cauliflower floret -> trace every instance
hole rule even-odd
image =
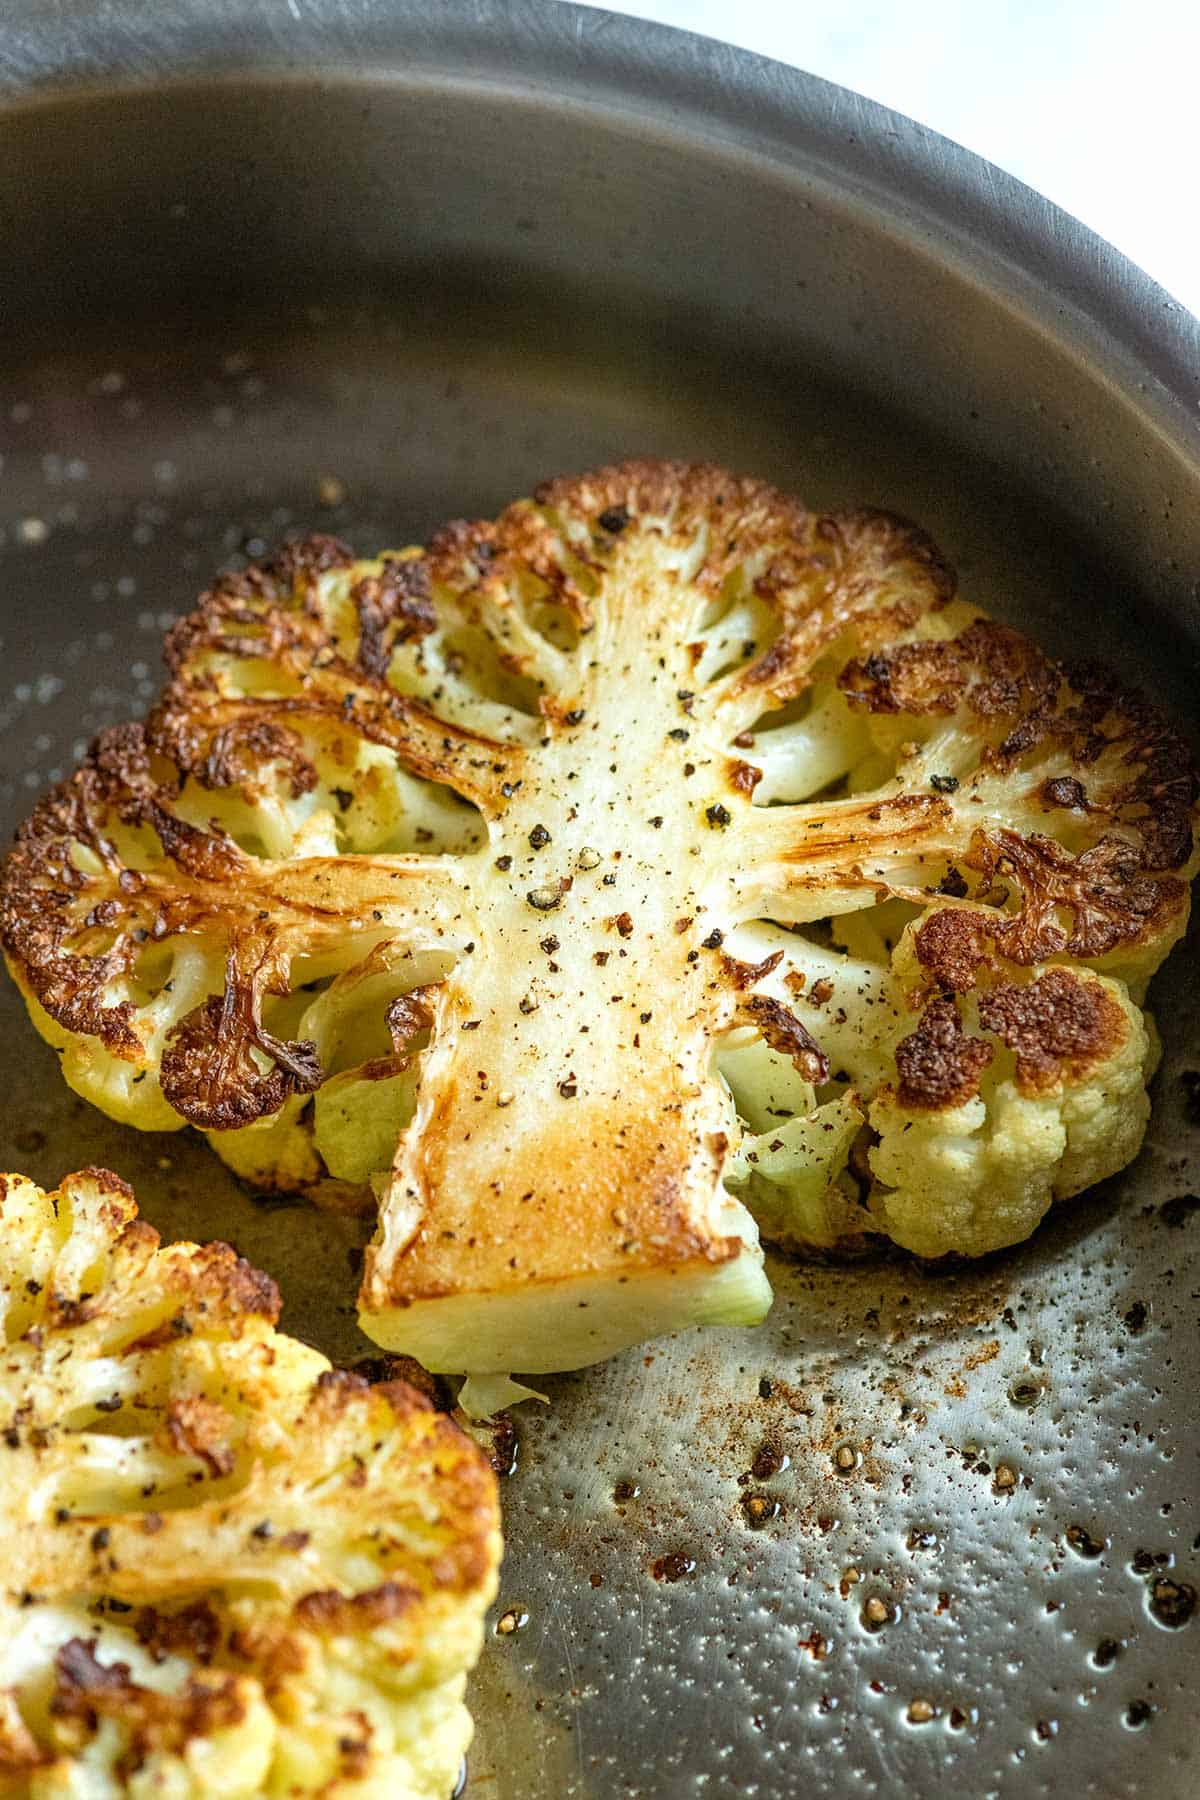
[[[1157,1060],[1157,1045],[1122,981],[1054,964],[1025,970],[993,957],[961,996],[946,985],[947,938],[969,941],[986,914],[928,911],[905,925],[898,910],[874,909],[898,934],[893,944],[870,925],[872,915],[847,915],[838,932],[864,953],[858,958],[794,932],[760,924],[744,928],[731,939],[737,954],[774,965],[760,986],[768,993],[795,993],[797,1009],[810,1016],[804,995],[829,1019],[819,1033],[834,1080],[787,1108],[792,1115],[773,1125],[755,1109],[782,1117],[774,1104],[780,1058],[759,1046],[755,1063],[727,1055],[723,1065],[743,1119],[751,1122],[727,1175],[754,1211],[765,1236],[779,1243],[827,1248],[879,1231],[918,1255],[982,1254],[1022,1240],[1033,1230],[1053,1200],[1072,1195],[1123,1168],[1139,1150],[1150,1111],[1146,1086]],[[940,966],[933,980],[922,956]]]
[[[373,1387],[272,1328],[279,1307],[275,1287],[223,1245],[159,1244],[117,1176],[85,1169],[48,1195],[15,1174],[0,1178],[0,1224],[6,1245],[0,1284],[0,1411],[7,1448],[0,1508],[0,1786],[34,1800],[55,1795],[217,1797],[367,1794],[447,1800],[471,1732],[462,1694],[495,1585],[499,1551],[495,1482],[481,1455],[456,1426],[400,1381]]]
[[[491,522],[455,523],[418,549],[359,562],[334,539],[311,539],[218,584],[167,641],[171,679],[145,725],[110,732],[23,828],[0,884],[0,929],[12,969],[76,1090],[132,1124],[195,1124],[246,1178],[379,1206],[359,1303],[369,1333],[439,1369],[477,1374],[571,1368],[683,1323],[757,1321],[770,1301],[754,1219],[791,1244],[908,1233],[887,1141],[871,1114],[900,1079],[896,1058],[922,1007],[1063,967],[1105,973],[1140,995],[1185,922],[1193,858],[1192,769],[1182,742],[1152,710],[1091,671],[1067,671],[957,599],[944,559],[917,529],[883,513],[819,517],[772,489],[712,468],[638,462],[547,485]],[[969,1253],[1012,1237],[1008,1209],[982,1192],[938,1241]],[[1049,1190],[1096,1172],[1082,1116],[1047,1162]],[[912,979],[888,971],[905,926],[926,915]],[[998,1032],[981,1026],[992,1058],[981,1102],[1001,1107]],[[1128,1153],[1138,1133],[1124,1125],[1110,1139]]]
[[[1119,982],[1053,966],[1024,981],[980,989],[966,1009],[989,1037],[971,1034],[948,996],[929,1002],[916,1029],[897,1044],[898,1084],[885,1088],[869,1107],[870,1126],[879,1139],[868,1155],[876,1184],[868,1202],[890,1236],[919,1255],[981,1254],[1028,1237],[1054,1199],[1069,1197],[1124,1167],[1140,1149],[1150,1110],[1146,1087],[1155,1059],[1142,1017]]]

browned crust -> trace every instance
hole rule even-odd
[[[224,1407],[202,1395],[183,1395],[171,1400],[167,1406],[163,1428],[164,1441],[174,1455],[201,1460],[212,1478],[218,1479],[230,1474],[236,1464],[236,1450],[230,1439],[234,1421]]]
[[[750,1023],[755,1025],[770,1048],[789,1058],[804,1079],[815,1085],[825,1082],[829,1075],[829,1061],[816,1039],[785,1005],[773,996],[753,994],[741,1003],[740,1011]]]
[[[1113,1055],[1129,1034],[1124,1011],[1096,981],[1084,980],[1068,969],[1054,967],[1028,984],[1004,984],[979,995],[979,1022],[1016,1053],[1016,1081],[1021,1091],[1032,1096],[1054,1089],[1065,1079],[1076,1080]]]
[[[1141,696],[1122,688],[1112,675],[1087,664],[1065,665],[1052,661],[1022,634],[991,620],[977,620],[954,638],[906,643],[880,648],[845,665],[838,684],[851,702],[878,714],[949,715],[965,708],[985,729],[982,764],[1006,773],[1032,752],[1055,750],[1069,768],[1040,782],[1036,795],[1047,808],[1074,808],[1104,816],[1136,844],[1143,870],[1162,873],[1184,867],[1192,853],[1196,778],[1189,747],[1163,714]]]
[[[1146,874],[1139,846],[1110,834],[1076,856],[1041,833],[1025,836],[1002,827],[991,833],[976,831],[964,863],[981,875],[982,897],[986,898],[996,882],[1015,878],[1021,904],[1016,912],[946,909],[931,913],[915,931],[917,959],[939,985],[954,992],[968,992],[980,972],[998,955],[1026,967],[1062,954],[1090,960],[1163,933],[1187,902],[1187,885],[1175,876]]]
[[[1059,684],[1056,670],[1038,648],[1020,633],[994,621],[976,620],[955,638],[927,640],[883,647],[847,663],[837,683],[849,700],[876,714],[950,715],[964,704],[979,718],[1015,715],[1048,706]]]
[[[914,937],[914,946],[919,963],[939,987],[950,992],[965,993],[974,988],[979,970],[989,959],[992,921],[983,913],[967,908],[940,909],[928,915],[917,928]]]
[[[174,1611],[162,1610],[148,1605],[139,1609],[133,1626],[139,1641],[157,1663],[172,1655],[179,1654],[203,1665],[210,1663],[222,1642],[224,1628],[208,1600],[201,1598],[188,1603]]]
[[[117,1766],[122,1778],[134,1774],[152,1754],[179,1754],[190,1741],[239,1724],[245,1716],[245,1702],[232,1675],[188,1679],[178,1692],[164,1693],[141,1686],[132,1679],[128,1663],[101,1664],[90,1641],[78,1637],[62,1645],[55,1657],[55,1681],[49,1704],[50,1713],[59,1720],[76,1720],[92,1735],[103,1718],[114,1719],[128,1735],[129,1747]]]
[[[897,1044],[895,1058],[899,1079],[897,1096],[901,1106],[914,1111],[943,1110],[963,1104],[977,1095],[981,1073],[993,1059],[993,1046],[966,1033],[954,1000],[943,996],[929,1002],[916,1029]]]
[[[387,558],[380,576],[364,577],[355,584],[352,595],[359,619],[358,666],[379,683],[385,680],[396,645],[430,633],[437,623],[431,599],[429,571],[422,559],[402,560]]]
[[[1004,828],[975,834],[965,864],[983,875],[985,887],[998,877],[1015,875],[1022,896],[1021,910],[1011,917],[997,916],[990,933],[1009,959],[1027,965],[1064,952],[1084,959],[1103,956],[1123,944],[1144,940],[1162,932],[1187,899],[1186,883],[1173,876],[1146,873],[1146,850],[1120,836],[1107,834],[1077,856],[1042,834],[1022,835]],[[1060,922],[1063,911],[1070,915],[1069,927]]]
[[[231,949],[227,964],[225,990],[194,1008],[172,1031],[161,1061],[160,1084],[164,1097],[190,1122],[205,1130],[233,1129],[278,1111],[290,1095],[314,1092],[325,1079],[314,1041],[284,1042],[267,1031],[261,1021],[262,995],[271,978],[269,955],[260,955],[250,967]],[[253,1058],[256,1049],[271,1059],[272,1066],[264,1073]]]
[[[295,1604],[296,1617],[305,1628],[321,1636],[361,1635],[399,1618],[421,1601],[420,1590],[413,1585],[389,1580],[375,1588],[347,1596],[333,1589],[313,1591],[301,1597]]]

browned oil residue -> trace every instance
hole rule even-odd
[[[778,1445],[765,1442],[757,1451],[751,1465],[751,1473],[755,1479],[762,1481],[770,1479],[786,1468],[790,1460]]]
[[[1089,1559],[1100,1557],[1107,1546],[1104,1539],[1095,1537],[1084,1527],[1076,1523],[1067,1528],[1065,1535],[1068,1546],[1079,1556]]]
[[[685,1552],[677,1551],[657,1558],[651,1566],[651,1572],[655,1580],[675,1583],[692,1575],[696,1567],[695,1559]]]
[[[746,1524],[752,1529],[761,1529],[774,1520],[783,1516],[784,1508],[779,1500],[768,1494],[755,1493],[742,1496],[741,1505]]]
[[[491,1467],[498,1476],[507,1477],[515,1473],[518,1463],[519,1441],[515,1425],[509,1415],[501,1412],[490,1424],[492,1447],[489,1456]]]
[[[1189,1623],[1195,1613],[1197,1598],[1196,1589],[1189,1584],[1160,1576],[1150,1584],[1148,1605],[1151,1613],[1158,1623],[1170,1629],[1180,1629]]]
[[[861,1624],[868,1632],[877,1633],[898,1619],[898,1609],[892,1601],[876,1594],[867,1599],[860,1613]]]

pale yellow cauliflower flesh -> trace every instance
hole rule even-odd
[[[117,1800],[359,1795],[391,1800],[449,1800],[471,1732],[463,1690],[495,1586],[499,1549],[495,1480],[474,1444],[408,1385],[371,1386],[272,1328],[279,1304],[274,1286],[222,1245],[158,1244],[123,1183],[105,1171],[83,1170],[48,1195],[18,1175],[0,1177],[0,1412],[5,1476],[0,1488],[0,1792],[37,1799]]]
[[[980,1254],[1026,1237],[1050,1204],[1125,1166],[1145,1131],[1152,1040],[1140,1010],[1147,981],[1185,927],[1194,857],[1194,773],[1182,740],[1153,709],[1092,669],[1066,669],[956,597],[952,571],[920,530],[884,513],[817,515],[767,486],[708,467],[638,462],[548,484],[492,521],[451,524],[430,545],[360,561],[333,539],[311,539],[218,584],[168,640],[169,682],[146,724],[112,731],[22,829],[0,887],[0,925],[10,965],[73,1087],[116,1117],[150,1130],[194,1123],[247,1181],[379,1208],[359,1303],[367,1332],[441,1370],[484,1373],[572,1368],[684,1323],[754,1323],[770,1301],[758,1238],[823,1249],[883,1236],[923,1255]]]

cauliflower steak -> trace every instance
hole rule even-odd
[[[223,1245],[159,1244],[122,1181],[103,1170],[83,1170],[48,1195],[17,1175],[1,1176],[0,1393],[5,1464],[0,1509],[4,1562],[0,1593],[0,1791],[41,1800],[57,1795],[213,1797],[371,1794],[405,1800],[447,1800],[472,1730],[462,1696],[495,1585],[499,1551],[495,1482],[480,1453],[458,1428],[403,1382],[371,1386],[271,1328],[279,1310],[275,1287]]]
[[[9,963],[73,1087],[115,1116],[149,1129],[196,1124],[232,1166],[255,1183],[376,1194],[380,1221],[359,1297],[364,1327],[379,1341],[444,1371],[562,1370],[683,1323],[756,1321],[770,1301],[754,1222],[788,1245],[843,1246],[879,1232],[922,1254],[979,1253],[1023,1238],[1050,1204],[1123,1166],[1141,1143],[1154,1050],[1139,1006],[1148,978],[1185,926],[1193,851],[1193,772],[1185,747],[1155,711],[1092,670],[1067,670],[955,597],[952,572],[917,528],[878,512],[819,517],[769,487],[706,466],[636,463],[550,483],[491,522],[452,524],[427,547],[359,562],[334,539],[310,539],[219,583],[168,638],[169,682],[146,724],[112,730],[21,830],[5,869],[0,916]]]

